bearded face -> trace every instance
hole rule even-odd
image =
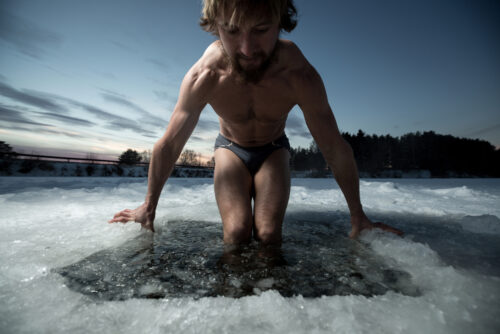
[[[230,65],[233,71],[238,74],[241,80],[246,83],[258,83],[272,63],[276,60],[278,46],[277,42],[269,55],[263,52],[259,52],[255,54],[250,58],[238,53],[231,57],[224,48],[222,45],[222,47],[226,60]]]
[[[234,71],[246,82],[255,83],[259,81],[276,57],[279,33],[279,28],[278,23],[273,22],[266,18],[262,19],[254,18],[247,21],[239,26],[229,25],[227,22],[221,21],[218,26],[218,33],[223,51],[229,63]]]

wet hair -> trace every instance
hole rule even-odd
[[[262,16],[262,13],[268,13],[273,22],[279,22],[280,29],[285,31],[290,32],[294,29],[297,23],[297,11],[292,0],[203,0],[203,4],[202,15],[200,19],[200,25],[204,30],[218,36],[217,23],[217,19],[220,13],[224,20],[230,25],[239,26],[248,16]]]

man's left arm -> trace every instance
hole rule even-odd
[[[341,135],[333,113],[329,105],[325,88],[320,76],[314,68],[308,63],[307,63],[301,73],[295,87],[298,100],[298,104],[303,112],[306,123],[312,135],[331,169],[338,184],[345,197],[350,212],[352,229],[349,236],[352,238],[356,238],[362,230],[376,227],[401,235],[404,233],[383,223],[372,223],[364,213],[360,199],[358,171],[351,146],[347,143]]]

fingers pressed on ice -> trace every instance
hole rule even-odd
[[[125,222],[124,223],[129,221],[133,221],[135,220],[135,216],[131,214],[123,214],[121,218],[121,222]]]
[[[117,213],[113,216],[113,218],[117,218],[121,216],[124,212],[125,211],[121,211]]]
[[[119,213],[115,215],[114,218],[108,221],[110,223],[120,222],[125,223],[129,221],[134,221],[135,219],[135,215],[133,214],[127,213],[129,214],[123,213]]]
[[[391,232],[395,234],[400,235],[400,236],[404,234],[403,232],[386,224],[379,222],[373,223],[374,227],[381,229],[385,231]]]
[[[118,213],[122,215],[129,214],[131,210],[127,209],[124,209],[126,210],[122,210],[122,211]]]

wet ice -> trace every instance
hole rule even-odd
[[[329,224],[299,220],[289,216],[285,223],[284,242],[282,247],[260,245],[256,242],[240,246],[223,246],[221,228],[218,224],[195,221],[178,221],[168,222],[165,228],[154,234],[147,232],[117,247],[100,251],[76,263],[53,270],[65,277],[69,288],[98,299],[111,300],[122,300],[130,298],[200,297],[240,297],[259,294],[264,291],[273,289],[286,297],[296,296],[315,297],[338,295],[361,295],[369,297],[383,294],[390,290],[408,295],[417,296],[419,292],[408,273],[388,267],[383,260],[372,254],[362,243],[348,239],[343,231],[333,228]]]

